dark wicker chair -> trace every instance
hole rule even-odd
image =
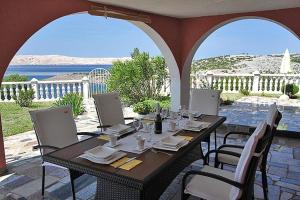
[[[38,143],[38,145],[34,146],[33,149],[39,149],[42,157],[46,154],[59,149],[75,143],[79,142],[77,135],[94,136],[98,135],[94,133],[83,132],[77,133],[77,130],[75,122],[73,118],[72,109],[68,106],[61,107],[39,110],[33,111],[29,111],[31,116]],[[48,163],[43,160],[42,163],[42,194],[44,197],[45,185],[45,174],[46,166],[54,166],[60,168],[67,169],[55,164]],[[70,176],[72,193],[73,199],[76,199],[75,194],[74,184],[74,180],[84,174],[73,170],[69,170]]]
[[[186,173],[183,177],[181,194],[182,199],[186,199],[191,195],[199,197],[203,199],[230,199],[229,196],[233,199],[249,200],[253,199],[254,189],[254,185],[256,170],[263,155],[267,148],[268,140],[267,136],[270,131],[270,127],[265,123],[261,123],[256,130],[252,137],[247,141],[246,145],[247,147],[243,151],[241,160],[235,173],[217,168],[211,167],[208,164],[208,158],[211,153],[215,153],[218,151],[216,150],[209,151],[204,158],[204,167],[199,171],[193,170]],[[189,181],[188,178],[192,176],[193,176]]]
[[[232,135],[243,135],[247,136],[251,135],[252,131],[248,132],[230,132],[225,135],[223,145],[221,145],[218,149],[216,153],[215,162],[215,167],[219,167],[221,164],[222,169],[224,164],[232,165],[236,166],[239,160],[242,151],[244,147],[245,146],[237,145],[227,144],[227,138]],[[271,130],[267,137],[268,138],[268,142],[266,148],[266,149],[260,161],[259,166],[260,170],[262,174],[262,183],[264,195],[264,199],[268,199],[268,186],[266,169],[267,161],[268,154],[275,134],[277,129],[277,127],[282,117],[282,115],[276,108],[276,117],[274,121],[272,122],[268,122],[268,126],[269,124],[271,128]],[[270,115],[270,111],[268,115]]]

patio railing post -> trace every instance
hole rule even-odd
[[[83,87],[83,97],[84,101],[87,101],[89,98],[89,81],[88,77],[84,76],[86,77],[83,77],[82,81]]]
[[[253,83],[252,92],[257,93],[259,92],[260,75],[259,71],[254,71],[256,72],[253,72],[254,77],[253,78]]]
[[[208,87],[211,88],[213,87],[213,72],[209,71],[206,73],[206,74],[208,85],[209,83]]]
[[[38,99],[38,80],[35,78],[33,78],[30,82],[32,88],[34,92],[34,101],[37,101]]]

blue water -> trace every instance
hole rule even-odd
[[[97,68],[102,68],[107,69],[111,68],[111,65],[11,65],[13,66],[9,66],[4,76],[7,76],[13,74],[17,74],[24,75],[28,76],[29,81],[33,78],[40,80],[52,77],[59,74],[63,74],[82,73],[88,73],[94,69]]]

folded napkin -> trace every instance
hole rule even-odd
[[[182,135],[178,136],[178,137],[182,137],[183,138],[187,141],[190,141],[194,138],[191,136],[180,136]]]
[[[108,135],[99,135],[101,136],[97,137],[97,139],[106,140],[104,141],[109,141],[110,140]]]
[[[125,164],[120,166],[119,168],[125,170],[130,170],[135,167],[141,163],[143,162],[140,160],[135,159]]]
[[[133,168],[139,164],[143,162],[140,160],[135,159],[128,162],[129,158],[130,159],[132,158],[124,157],[120,159],[109,165],[115,168],[121,168],[119,169],[129,170]],[[129,163],[126,163],[127,162]]]
[[[126,163],[130,158],[126,157],[124,157],[116,161],[111,164],[110,165],[115,168],[117,168],[122,165]]]

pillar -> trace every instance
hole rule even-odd
[[[6,164],[5,153],[2,154],[0,153],[0,175],[4,174],[5,172],[6,174],[7,169]],[[1,121],[0,126],[0,152],[6,152],[4,150],[4,141],[3,139],[4,135],[3,137],[2,127],[1,114],[0,116],[0,123]]]
[[[260,75],[259,71],[255,71],[254,73],[253,71],[254,78],[253,79],[253,83],[252,92],[257,93],[259,92],[259,83]]]

